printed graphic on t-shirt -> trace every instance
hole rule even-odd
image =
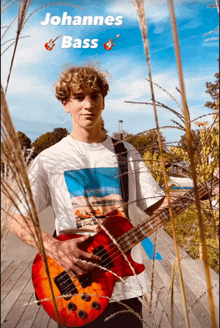
[[[119,172],[118,167],[104,168],[92,168],[76,170],[65,171],[64,174],[68,190],[70,194],[72,206],[73,206],[74,214],[76,218],[85,219],[91,218],[91,213],[95,214],[96,217],[105,217],[107,213],[111,212],[113,210],[118,209],[118,215],[124,215],[124,211],[121,194]]]

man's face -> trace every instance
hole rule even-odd
[[[80,90],[73,94],[72,95],[68,103],[63,103],[65,111],[71,114],[73,120],[74,126],[77,125],[82,128],[86,129],[90,129],[95,127],[100,122],[102,114],[102,110],[104,109],[104,98],[99,90],[95,91],[90,89],[86,89],[84,90]]]

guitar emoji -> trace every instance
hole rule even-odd
[[[48,40],[50,41],[45,44],[45,48],[50,51],[52,51],[54,46],[55,46],[55,43],[54,43],[57,39],[61,37],[61,34],[59,34],[54,40],[52,39]]]
[[[112,295],[115,284],[119,279],[117,276],[124,277],[133,275],[130,265],[132,266],[137,275],[144,271],[145,265],[134,262],[131,255],[131,249],[170,220],[168,205],[158,213],[144,220],[135,227],[124,217],[110,213],[104,224],[105,230],[101,228],[99,232],[84,243],[83,250],[101,257],[100,265],[105,269],[96,268],[86,274],[74,279],[48,255],[47,258],[49,269],[61,324],[70,327],[81,327],[93,321],[101,315],[107,306]],[[51,318],[56,321],[56,317],[49,282],[46,273],[45,267],[40,254],[38,253],[34,261],[32,269],[32,279],[36,294],[39,301]],[[172,202],[173,214],[177,215],[190,206],[195,203],[193,188]],[[198,193],[201,199],[214,188],[219,185],[219,179],[215,177],[206,182],[207,190],[204,184],[199,184],[198,189]],[[78,238],[81,236],[68,232],[57,237],[58,240],[63,241]],[[113,243],[108,234],[112,235],[118,244]],[[121,250],[126,254],[129,265],[122,254]],[[107,230],[109,234],[104,231]],[[138,210],[142,212],[138,207]]]
[[[109,41],[104,44],[104,48],[109,51],[110,50],[111,50],[114,45],[113,43],[115,39],[116,41],[117,37],[118,39],[120,35],[119,33],[111,42],[111,39],[109,39]]]

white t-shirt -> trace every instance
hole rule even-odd
[[[97,215],[104,215],[116,207],[124,214],[121,193],[118,163],[111,137],[107,136],[106,140],[101,143],[85,143],[74,139],[69,135],[56,144],[40,153],[33,162],[29,174],[34,200],[38,213],[51,205],[53,209],[55,217],[55,225],[57,236],[61,230],[76,229],[76,217],[84,218],[89,217],[90,208],[94,209]],[[164,197],[164,193],[154,179],[135,148],[127,143],[123,143],[128,151],[129,193],[129,200],[128,211],[131,222],[134,226],[141,222],[145,217],[140,218],[137,214],[137,206],[142,210],[144,210]],[[146,282],[147,276],[145,271],[138,276],[138,280],[141,282],[142,288],[140,288],[137,278],[133,276],[124,278],[127,284],[121,282],[117,282],[112,296],[112,301],[116,301],[131,298],[142,295],[146,290]],[[132,258],[139,263],[143,262],[141,252],[141,243],[132,249]],[[28,215],[24,208],[21,207],[23,214]]]

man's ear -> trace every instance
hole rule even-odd
[[[63,104],[62,102],[65,112],[68,113],[70,112],[69,103],[68,103],[65,101],[63,101]]]

